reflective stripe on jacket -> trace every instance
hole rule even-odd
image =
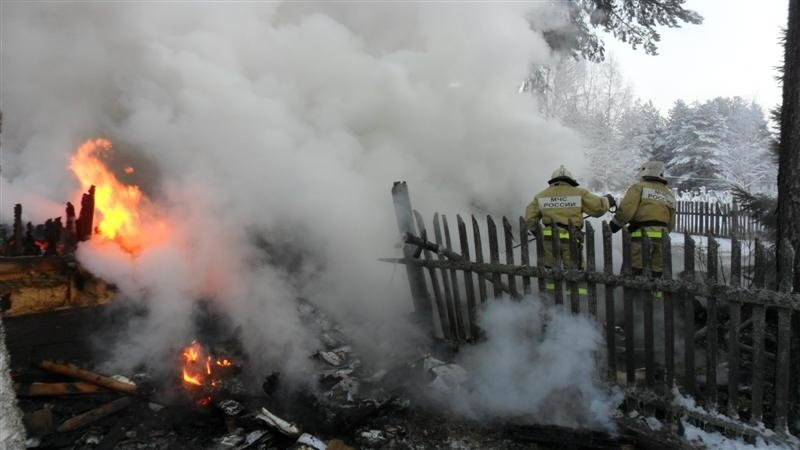
[[[552,184],[547,188],[536,195],[525,211],[525,220],[528,226],[533,226],[540,218],[545,225],[557,224],[566,227],[570,222],[578,228],[583,228],[583,213],[588,214],[593,217],[601,217],[608,209],[608,200],[604,197],[597,196],[585,189],[560,181]]]
[[[633,184],[627,191],[619,206],[612,220],[621,227],[628,223],[647,222],[660,222],[667,226],[669,231],[674,230],[675,220],[675,198],[664,182],[645,180]]]

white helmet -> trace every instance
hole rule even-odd
[[[557,169],[552,173],[551,178],[548,182],[548,184],[552,184],[558,181],[563,181],[568,183],[574,186],[578,186],[579,184],[568,170],[563,166],[565,165],[560,165],[558,169]]]
[[[656,160],[646,161],[640,168],[639,171],[639,175],[640,179],[644,179],[645,177],[649,177],[656,178],[662,181],[667,181],[664,177],[664,172],[665,168],[664,163]]]

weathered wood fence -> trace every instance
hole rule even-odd
[[[729,204],[716,202],[684,201],[678,201],[676,205],[676,222],[675,231],[697,235],[704,235],[710,231],[714,236],[728,238],[735,236],[742,238],[756,237],[764,228],[751,217],[741,211],[736,203]]]
[[[430,229],[418,211],[412,211],[406,183],[396,183],[392,191],[400,230],[405,235],[404,258],[382,260],[406,265],[416,309],[421,318],[432,318],[434,333],[450,342],[463,343],[480,339],[477,315],[482,304],[502,296],[523,300],[528,295],[535,295],[554,305],[567,306],[572,313],[595,317],[605,334],[605,368],[609,379],[627,388],[628,398],[682,416],[686,416],[740,435],[760,436],[759,428],[762,423],[776,432],[773,436],[784,437],[790,428],[797,432],[800,349],[798,319],[800,315],[800,294],[793,293],[792,274],[794,252],[785,241],[776,289],[766,288],[767,272],[776,270],[767,261],[764,245],[756,241],[754,267],[742,267],[742,244],[734,235],[728,271],[719,265],[718,243],[709,232],[706,255],[701,255],[689,233],[683,235],[683,272],[673,273],[673,248],[669,234],[657,241],[642,237],[643,267],[641,275],[633,275],[630,233],[622,229],[622,264],[619,273],[614,272],[611,231],[605,221],[601,227],[602,257],[596,254],[596,232],[588,221],[583,226],[585,246],[577,241],[578,229],[570,227],[570,267],[562,267],[558,240],[542,238],[545,227],[540,225],[529,231],[522,217],[515,221],[456,217],[452,230],[446,215],[434,214]],[[653,277],[648,257],[654,245],[661,245],[665,259],[662,277]],[[708,412],[683,407],[673,402],[674,388],[696,399]],[[551,269],[544,266],[543,247],[552,244],[555,263]],[[699,256],[705,256],[707,272],[698,272],[695,263]],[[585,268],[574,265],[585,254]],[[586,297],[581,299],[579,289],[585,286]],[[545,284],[555,285],[549,293]]]

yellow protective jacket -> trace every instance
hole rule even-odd
[[[563,181],[557,181],[544,190],[538,193],[527,207],[525,213],[525,221],[529,227],[533,226],[540,218],[545,225],[556,224],[566,228],[571,221],[577,228],[582,228],[584,212],[593,217],[600,217],[607,211],[609,206],[607,198],[598,196],[585,189],[573,186]]]
[[[661,180],[648,178],[630,186],[618,207],[612,221],[621,227],[630,222],[634,228],[656,226],[660,223],[672,231],[675,225],[675,199],[673,194]]]

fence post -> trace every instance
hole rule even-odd
[[[432,324],[432,303],[426,286],[422,267],[406,263],[405,267],[409,284],[416,317],[418,322],[424,324],[430,331]],[[391,190],[398,227],[401,237],[409,233],[414,234],[412,211],[408,189],[406,182],[395,182]],[[413,259],[415,251],[415,246],[408,244],[403,244],[403,255],[405,259]]]
[[[553,269],[559,271],[563,268],[561,255],[560,232],[560,228],[553,223],[550,223],[550,228],[552,232],[550,244],[553,254]],[[557,305],[563,305],[564,301],[563,292],[563,280],[559,279],[553,278],[554,288],[554,303]]]
[[[578,235],[580,231],[574,223],[569,219],[568,229],[569,235],[569,245],[570,261],[568,269],[579,269],[581,266],[581,258],[580,247]],[[580,311],[580,290],[578,282],[571,281],[567,283],[569,289],[569,293],[571,312],[577,315]]]

